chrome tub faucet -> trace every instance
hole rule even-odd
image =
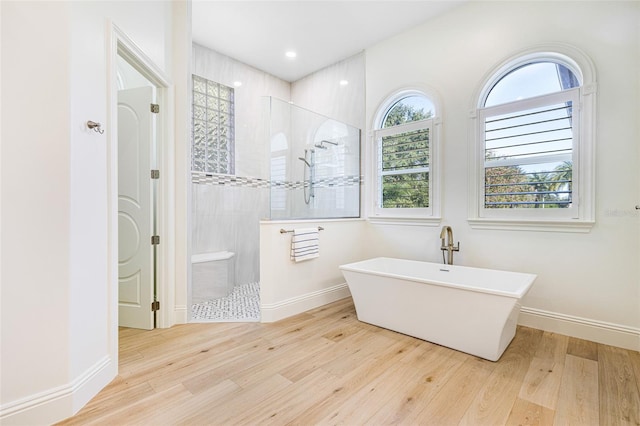
[[[457,246],[454,246],[453,232],[451,226],[443,226],[440,236],[441,240],[441,249],[443,253],[443,263],[449,264],[453,264],[453,251],[459,251],[460,247],[460,243],[458,242]],[[448,254],[446,262],[444,253],[446,250]],[[445,235],[447,240],[445,245]]]

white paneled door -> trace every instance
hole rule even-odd
[[[154,262],[154,246],[151,241],[154,234],[154,182],[151,178],[151,170],[154,163],[155,153],[153,139],[153,119],[150,106],[154,97],[151,86],[118,91],[118,247],[119,269],[119,326],[146,329],[154,329],[154,314],[153,310],[155,269]]]

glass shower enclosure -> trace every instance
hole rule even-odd
[[[356,218],[360,216],[360,129],[272,97],[264,98],[267,119],[266,124],[270,149],[270,220]]]

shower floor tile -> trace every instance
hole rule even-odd
[[[255,282],[234,287],[232,293],[225,297],[209,300],[201,303],[193,304],[191,308],[193,322],[256,322],[260,321],[259,283]]]

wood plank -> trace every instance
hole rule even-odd
[[[551,360],[557,363],[563,363],[565,355],[566,355],[569,341],[569,337],[564,335],[554,333],[545,331],[542,335],[539,345],[535,353],[534,357],[540,359]]]
[[[526,375],[519,393],[519,398],[544,407],[554,410],[556,403],[563,373],[564,363],[569,340],[567,336],[557,334],[549,332],[544,332]]]
[[[413,339],[405,342],[397,342],[390,346],[384,349],[374,357],[369,357],[348,373],[341,377],[337,378],[336,385],[330,396],[319,401],[304,412],[302,416],[294,420],[294,423],[309,424],[317,424],[348,402],[354,394],[361,390],[381,375],[386,373],[393,365],[400,363],[409,351],[411,347],[415,347],[417,339]]]
[[[239,343],[248,343],[258,338],[270,341],[276,344],[282,341],[292,342],[298,340],[302,340],[313,333],[318,325],[316,317],[306,314],[300,314],[275,323],[262,324],[262,327],[256,329],[234,338]]]
[[[257,425],[274,424],[286,424],[303,415],[310,407],[331,396],[338,385],[333,377],[322,370],[317,369],[299,381],[288,386],[282,391],[270,393],[267,398],[254,405],[246,407],[242,414],[232,419],[232,423],[237,424]]]
[[[245,389],[238,386],[235,391],[214,398],[206,397],[207,403],[203,407],[193,410],[177,423],[188,425],[202,425],[213,424],[224,425],[232,423],[232,419],[238,418],[250,407],[260,403],[274,393],[284,391],[293,383],[281,376],[276,374],[257,383],[249,389]]]
[[[506,422],[507,425],[522,426],[545,426],[553,424],[554,415],[554,411],[550,409],[528,401],[518,398],[515,402],[509,417]]]
[[[192,415],[192,413],[201,413],[213,405],[225,409],[216,402],[212,404],[212,401],[218,401],[238,390],[239,386],[230,380],[224,380],[196,395],[190,397],[178,404],[172,404],[169,402],[169,407],[163,407],[162,415],[154,418],[154,424],[174,425],[186,422]],[[127,423],[131,425],[137,423]]]
[[[221,372],[240,386],[247,389],[257,385],[262,381],[276,374],[281,375],[281,372],[287,369],[298,360],[302,360],[303,364],[315,353],[327,354],[328,349],[326,340],[321,338],[309,339],[304,346],[300,345],[293,347],[286,345],[278,347],[269,347],[267,352],[261,357],[252,356],[238,359],[238,362],[231,363],[223,366]]]
[[[393,398],[400,398],[407,394],[401,388],[414,385],[426,379],[419,368],[407,369],[402,363],[396,363],[391,365],[381,374],[372,380],[368,381],[349,397],[341,406],[329,413],[317,423],[345,424],[350,425],[365,424],[371,415],[386,404]]]
[[[64,424],[71,425],[84,425],[94,419],[109,415],[113,412],[113,407],[127,406],[137,401],[140,401],[155,394],[149,383],[142,383],[134,386],[128,387],[118,391],[114,391],[115,387],[112,383],[105,388],[82,409],[80,413],[70,419]]]
[[[361,333],[362,329],[356,324],[348,324],[344,325],[341,325],[337,327],[322,335],[326,339],[337,343],[353,335]]]
[[[564,363],[558,363],[551,359],[543,359],[535,357],[532,360],[519,392],[519,398],[550,409],[555,410],[563,374],[564,367]]]
[[[532,359],[532,355],[537,349],[542,336],[542,331],[524,327],[519,327],[512,342],[496,365],[495,369],[478,394],[461,420],[460,425],[492,425],[505,424],[511,412],[524,378]]]
[[[114,425],[159,424],[163,423],[162,420],[168,410],[178,407],[187,402],[192,396],[181,384],[162,392],[153,394],[145,398],[129,404],[117,406],[111,411],[105,415],[91,419],[82,425]]]
[[[397,343],[404,347],[405,343],[400,342],[396,342],[392,339],[382,334],[369,335],[363,334],[354,335],[351,339],[346,339],[335,345],[338,347],[345,347],[340,356],[320,364],[320,368],[328,373],[338,377],[344,376],[364,362],[369,358],[373,358],[385,353],[385,349],[392,347],[395,348]]]
[[[600,419],[601,423],[616,425],[640,425],[640,394],[635,377],[634,368],[631,364],[631,358],[627,350],[606,345],[598,344],[599,385],[599,397]]]
[[[597,343],[593,342],[572,337],[570,337],[568,346],[567,350],[567,354],[584,358],[589,360],[598,361],[598,347]]]
[[[206,324],[206,328],[201,324],[196,324],[191,335],[187,334],[188,328],[180,327],[180,333],[170,333],[166,331],[154,335],[151,331],[145,338],[150,338],[150,344],[145,349],[136,344],[137,350],[144,356],[138,360],[128,363],[125,369],[120,369],[120,375],[127,378],[131,381],[136,380],[136,377],[144,376],[154,371],[157,375],[168,369],[176,368],[176,362],[167,362],[167,359],[178,360],[178,364],[183,364],[197,358],[207,358],[212,355],[220,354],[224,357],[227,351],[240,345],[234,340],[235,334],[228,334],[231,330],[235,332],[236,328],[225,327],[215,327],[215,324]],[[163,356],[159,357],[157,352],[162,352]]]
[[[213,348],[209,349],[200,347],[196,347],[192,350],[184,353],[171,362],[156,368],[148,382],[158,392],[174,386],[186,380],[207,372],[214,366],[221,368],[239,359],[245,360],[247,351],[258,351],[266,350],[271,344],[266,341],[260,340],[255,343],[249,343],[242,345],[233,345],[233,342],[227,342],[224,351],[219,353]],[[138,381],[141,377],[139,373],[136,378]]]
[[[636,351],[626,351],[629,355],[634,372],[635,377],[637,386],[640,392],[640,352]]]
[[[314,370],[336,359],[344,356],[352,350],[352,340],[357,339],[362,344],[366,344],[366,340],[371,336],[364,332],[357,335],[352,335],[350,339],[346,339],[340,342],[336,343],[323,338],[321,342],[325,345],[323,349],[314,352],[308,353],[308,356],[302,356],[280,371],[283,376],[294,382],[299,380],[309,374]]]
[[[470,356],[467,356],[463,364],[454,373],[438,390],[434,392],[434,397],[426,404],[404,418],[402,409],[398,410],[393,419],[398,419],[401,423],[414,424],[428,424],[451,425],[458,424],[478,393],[480,389],[490,376],[495,368],[495,363]],[[422,398],[415,398],[419,401],[426,401]]]
[[[290,342],[284,342],[276,345],[271,342],[260,337],[253,341],[249,341],[231,350],[225,351],[228,356],[213,355],[210,362],[198,365],[196,372],[192,365],[189,373],[178,372],[173,381],[182,377],[183,382],[188,389],[196,393],[220,380],[231,379],[240,386],[245,388],[277,373],[291,364],[292,359],[305,358],[307,353],[315,348],[322,349],[324,344],[323,339],[309,339],[304,346]],[[273,337],[273,333],[268,334]]]
[[[583,357],[567,355],[557,405],[554,424],[559,425],[579,425],[586,426],[599,424],[598,362]]]
[[[425,358],[422,362],[415,364],[411,367],[421,373],[414,382],[406,381],[395,384],[397,377],[390,377],[384,386],[388,388],[400,390],[391,392],[385,403],[381,405],[374,414],[367,419],[367,424],[383,424],[400,423],[413,424],[422,423],[420,415],[424,407],[430,406],[431,402],[452,379],[458,376],[460,369],[472,356],[444,347],[439,347],[435,350],[429,351],[429,358]],[[453,404],[449,401],[450,406],[458,404]]]

